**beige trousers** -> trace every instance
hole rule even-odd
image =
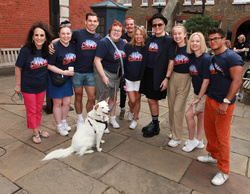
[[[169,116],[170,129],[172,133],[172,139],[176,141],[180,141],[182,136],[182,131],[184,115],[185,111],[186,101],[190,90],[191,82],[191,76],[188,74],[181,73],[177,73],[173,71],[171,75],[171,79],[169,80],[167,96],[168,96]]]

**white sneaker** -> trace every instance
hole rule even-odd
[[[198,146],[199,142],[195,137],[193,140],[188,140],[187,143],[182,149],[184,152],[190,152],[195,148]]]
[[[134,117],[134,113],[131,113],[129,110],[128,115],[128,120],[131,121],[132,121]]]
[[[172,139],[173,136],[171,132],[168,137],[170,138],[168,139]]]
[[[133,120],[130,125],[129,128],[131,129],[135,129],[137,125],[137,122],[134,120]]]
[[[224,184],[226,180],[227,181],[229,177],[229,175],[227,174],[225,174],[220,171],[213,177],[212,181],[211,179],[212,184],[213,184],[217,186]]]
[[[62,136],[67,136],[68,135],[68,131],[62,126],[60,127],[58,127],[57,132]]]
[[[195,148],[203,149],[204,147],[204,145],[203,140],[201,141],[199,141],[199,143],[197,147]],[[188,141],[189,143],[189,138],[184,144],[185,145],[187,145]]]
[[[171,139],[168,144],[170,147],[177,147],[180,143],[181,145],[181,141],[176,141],[172,139]]]
[[[84,124],[84,120],[78,120],[77,123],[76,131],[77,130]]]
[[[112,116],[114,117],[110,118],[110,122],[109,122],[113,127],[113,128],[117,129],[121,127],[120,126],[115,119],[116,117],[117,116]]]
[[[109,129],[107,127],[104,131],[104,133],[108,134],[109,133],[110,133]]]
[[[68,132],[71,131],[71,127],[69,126],[67,122],[61,124],[63,125],[63,126]]]
[[[208,163],[206,162],[217,163],[217,160],[213,158],[212,157],[209,152],[208,155],[204,156],[201,156],[197,157],[197,160],[201,162]]]

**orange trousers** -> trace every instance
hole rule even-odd
[[[227,113],[226,115],[222,115],[217,113],[217,109],[220,104],[220,103],[207,96],[205,105],[204,118],[204,124],[205,134],[208,142],[207,145],[206,149],[211,155],[214,159],[217,159],[217,163],[218,169],[222,172],[226,174],[230,174],[229,170],[230,168],[230,140],[231,122],[235,106],[235,103],[231,105],[228,105]]]

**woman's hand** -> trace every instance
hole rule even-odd
[[[165,78],[162,82],[160,86],[161,90],[162,91],[166,90],[168,85],[168,79]]]
[[[102,80],[105,85],[108,85],[109,84],[109,80],[106,75],[102,77]]]
[[[15,85],[15,91],[18,95],[21,91],[21,86],[19,85]]]
[[[195,106],[193,105],[197,106],[197,105],[200,100],[198,97],[197,99],[196,99],[190,103],[190,106]]]
[[[64,75],[69,76],[73,76],[74,74],[74,70],[64,70]]]

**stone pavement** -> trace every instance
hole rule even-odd
[[[0,183],[0,194],[17,193],[21,194],[28,193],[50,193],[54,194],[61,193],[76,193],[111,194],[126,193],[137,194],[190,193],[194,194],[203,193],[235,193],[250,194],[250,100],[246,98],[237,103],[232,121],[231,142],[231,174],[229,180],[222,186],[214,186],[209,182],[218,170],[215,164],[206,164],[196,161],[197,156],[207,154],[205,149],[196,149],[190,153],[185,153],[181,149],[188,136],[186,121],[184,121],[182,144],[175,148],[167,147],[169,130],[168,115],[168,105],[167,100],[160,101],[160,123],[161,131],[159,135],[152,138],[142,138],[141,128],[150,122],[151,118],[146,98],[142,96],[139,124],[135,130],[129,130],[129,123],[126,119],[118,122],[122,125],[120,129],[114,129],[110,126],[111,133],[103,135],[105,142],[102,146],[103,152],[96,152],[79,157],[73,154],[67,158],[42,162],[40,161],[46,154],[55,149],[68,147],[71,143],[71,139],[75,131],[76,119],[75,111],[70,111],[67,120],[72,129],[68,137],[63,137],[56,133],[56,125],[52,114],[43,113],[42,122],[42,128],[50,133],[50,138],[42,139],[42,143],[37,145],[31,142],[32,132],[26,128],[26,116],[24,104],[15,96],[14,100],[17,104],[10,100],[14,90],[15,79],[13,75],[0,76]],[[188,104],[192,98],[192,90],[188,99]],[[116,115],[119,114],[120,109],[118,105]],[[82,101],[86,103],[86,95]],[[250,94],[244,93],[245,97]],[[72,97],[72,108],[74,102]]]

